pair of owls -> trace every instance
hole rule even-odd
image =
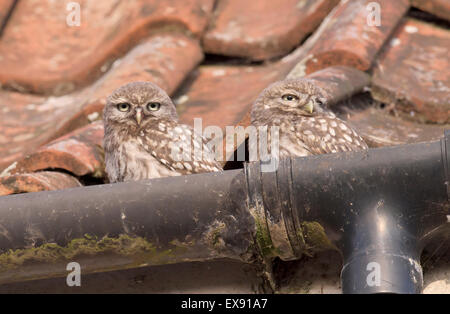
[[[106,170],[110,182],[117,182],[206,172],[221,171],[223,166],[214,159],[214,155],[210,148],[206,145],[207,141],[190,127],[179,123],[175,107],[169,96],[160,87],[148,82],[133,82],[116,89],[108,98],[103,117],[105,131],[104,142]],[[277,126],[279,130],[279,156],[304,156],[345,151],[354,151],[367,149],[366,143],[351,127],[331,113],[322,109],[321,92],[308,81],[300,79],[276,82],[264,90],[254,103],[251,113],[251,123],[255,126]]]

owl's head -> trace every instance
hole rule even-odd
[[[315,86],[309,81],[306,79],[294,79],[275,82],[266,88],[259,96],[255,102],[252,109],[252,115],[257,114],[261,114],[264,112],[269,112],[283,114],[291,114],[305,116],[313,116],[318,113],[323,112],[322,106],[325,100],[323,96],[323,91]]]
[[[133,82],[117,88],[108,98],[104,109],[103,116],[105,123],[111,122],[125,125],[129,127],[140,127],[156,121],[163,119],[177,120],[178,119],[175,107],[171,99],[163,90],[153,83],[147,82]]]

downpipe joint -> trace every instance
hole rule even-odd
[[[249,191],[249,209],[255,209],[260,233],[267,236],[256,238],[263,253],[278,256],[284,260],[298,259],[303,253],[326,247],[337,249],[342,255],[344,264],[341,275],[343,293],[420,293],[423,288],[423,276],[420,264],[420,255],[427,241],[444,228],[448,228],[449,203],[450,135],[448,130],[440,141],[374,149],[363,152],[352,152],[282,160],[277,171],[273,173],[261,172],[259,163],[250,163],[245,167]]]

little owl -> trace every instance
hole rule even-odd
[[[218,162],[214,159],[214,155],[206,144],[206,140],[187,125],[179,124],[175,106],[167,94],[160,87],[148,82],[133,82],[116,89],[108,98],[103,114],[104,127],[105,131],[104,142],[106,171],[110,182],[116,182],[173,176],[195,173],[221,171],[222,169]]]
[[[272,84],[262,92],[253,105],[251,113],[251,124],[256,127],[263,126],[279,126],[279,157],[292,156],[307,156],[320,154],[363,150],[368,148],[363,139],[346,123],[338,118],[334,114],[323,109],[323,92],[306,79],[280,81]],[[270,153],[270,132],[268,132],[268,150]],[[250,150],[256,147],[249,147]]]

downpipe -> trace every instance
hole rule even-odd
[[[450,131],[439,141],[373,149],[362,152],[351,152],[281,160],[276,172],[262,172],[260,163],[249,163],[242,169],[213,173],[93,186],[65,190],[22,194],[0,197],[0,283],[14,282],[67,275],[66,265],[71,262],[79,262],[83,274],[151,265],[210,260],[224,257],[247,262],[278,257],[284,260],[298,259],[304,254],[323,248],[333,248],[341,252],[344,263],[341,275],[343,293],[421,293],[423,284],[420,255],[426,243],[438,233],[449,230]]]

